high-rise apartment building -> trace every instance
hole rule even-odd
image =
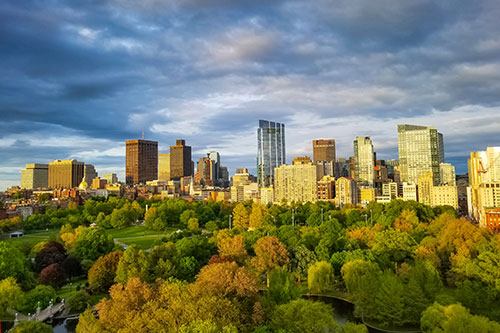
[[[191,146],[185,146],[185,140],[176,140],[176,145],[170,147],[170,178],[174,180],[178,180],[182,177],[186,177],[193,176],[193,163],[191,159]]]
[[[82,181],[84,174],[84,168],[85,164],[83,162],[79,162],[75,160],[56,160],[49,163],[48,172],[49,179],[48,182],[48,187],[53,188],[74,188],[79,186]]]
[[[289,203],[294,202],[313,202],[317,201],[317,183],[316,166],[311,163],[307,164],[283,165],[275,169],[275,177],[274,181],[275,199],[278,202],[285,200]]]
[[[26,189],[31,189],[44,188],[48,187],[48,164],[40,164],[32,163],[30,164],[26,164],[26,169],[21,171],[21,188]]]
[[[321,178],[321,179],[317,181],[317,190],[318,200],[325,201],[330,201],[334,200],[335,196],[335,178],[331,176],[327,175]]]
[[[374,176],[375,156],[372,141],[369,137],[358,136],[354,141],[354,172],[355,176],[354,178],[357,183],[359,187],[372,188],[374,183]]]
[[[130,140],[126,142],[126,182],[128,185],[143,184],[147,181],[157,180],[158,176],[158,141],[142,140]]]
[[[274,183],[274,172],[276,168],[286,163],[285,138],[285,125],[280,123],[263,120],[259,120],[259,127],[257,131],[258,143],[257,166],[257,171],[258,183],[260,187],[268,187]]]
[[[434,185],[434,177],[432,172],[428,172],[419,176],[417,183],[418,187],[418,201],[423,204],[427,205],[431,205],[432,201],[432,189]]]
[[[170,154],[168,153],[158,154],[158,180],[163,180],[167,181],[170,180]]]
[[[398,144],[399,156],[400,174],[401,182],[408,182],[414,184],[418,182],[418,177],[428,172],[432,172],[434,185],[438,185],[440,181],[440,163],[444,163],[444,147],[442,134],[438,132],[435,127],[431,127],[403,124],[405,125],[398,125]]]
[[[456,186],[456,179],[455,170],[454,166],[449,163],[441,163],[440,166],[440,185]]]
[[[356,183],[352,178],[346,177],[342,177],[337,179],[335,183],[335,203],[339,208],[347,204],[351,204],[355,205],[358,204],[358,197],[359,199],[358,189]]]
[[[313,140],[313,159],[315,164],[320,161],[336,161],[336,156],[335,139],[319,139],[317,140]]]

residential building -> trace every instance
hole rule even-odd
[[[257,131],[258,143],[257,168],[257,173],[258,183],[260,187],[268,187],[274,183],[274,172],[277,167],[286,164],[285,137],[285,125],[280,123],[263,120],[259,120],[259,127]]]
[[[241,168],[237,169],[235,174],[232,179],[232,184],[233,186],[244,185],[248,184],[252,182],[251,177],[249,173],[247,168]]]
[[[261,187],[260,190],[260,203],[263,204],[267,205],[269,204],[273,204],[275,200],[274,197],[274,186],[269,186],[271,187]]]
[[[163,153],[158,155],[158,179],[161,180],[166,180],[166,181],[170,180],[170,153]]]
[[[440,181],[440,163],[444,163],[444,147],[442,134],[438,132],[435,127],[418,126],[404,124],[406,125],[398,125],[398,139],[399,161],[401,182],[407,182],[412,184],[416,184],[420,176],[430,171],[433,175],[433,179],[434,185],[438,185]]]
[[[191,146],[187,146],[185,143],[185,140],[179,139],[181,140],[176,140],[176,145],[170,147],[170,178],[174,180],[178,180],[182,177],[189,177],[193,176],[193,164],[191,154]]]
[[[418,201],[417,189],[417,185],[413,184],[410,184],[406,182],[403,182],[402,185],[403,198],[402,199],[407,201],[409,200]]]
[[[490,209],[485,209],[485,221],[486,227],[495,233],[499,233],[500,231],[500,208],[494,208]]]
[[[347,204],[351,204],[355,205],[358,204],[358,191],[356,183],[353,178],[345,177],[341,177],[336,180],[335,185],[335,203],[339,208]]]
[[[311,163],[307,164],[283,165],[275,169],[275,178],[274,182],[275,200],[280,203],[284,201],[289,202],[315,202],[317,199],[317,183],[316,166]]]
[[[327,175],[326,175],[321,178],[321,179],[317,181],[317,190],[318,200],[325,201],[330,201],[335,199],[335,178],[331,176]]]
[[[459,207],[458,202],[458,192],[456,186],[443,185],[441,186],[436,186],[432,187],[431,196],[431,207],[440,206],[450,206],[456,209],[460,208]]]
[[[32,164],[26,164],[26,169],[21,171],[21,189],[31,189],[44,188],[48,187],[48,164],[30,163]]]
[[[368,188],[372,188],[374,184],[374,176],[375,156],[372,142],[370,137],[358,136],[354,141],[354,178],[357,183],[358,187]]]
[[[308,156],[301,156],[297,157],[294,157],[292,164],[294,165],[307,164],[312,164],[311,158]]]
[[[49,163],[48,172],[48,187],[57,189],[62,188],[74,188],[78,187],[82,180],[84,175],[84,163],[73,160],[56,160]]]
[[[434,176],[432,172],[428,172],[419,176],[417,184],[418,186],[418,201],[423,204],[427,205],[431,205],[432,203],[432,189],[434,185]]]
[[[158,141],[143,140],[139,139],[137,140],[132,140],[126,141],[126,184],[129,185],[143,184],[152,180],[158,179]]]
[[[440,166],[440,185],[456,186],[456,182],[455,167],[449,163],[441,163]]]
[[[371,202],[374,202],[376,197],[376,190],[373,188],[361,188],[358,190],[359,196],[359,200],[358,202],[364,205],[366,205]]]
[[[397,199],[398,197],[398,184],[395,182],[391,182],[387,183],[384,183],[382,189],[382,195],[390,197],[391,200]]]

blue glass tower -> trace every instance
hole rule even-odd
[[[280,123],[263,120],[259,120],[259,127],[257,131],[258,141],[257,172],[259,187],[267,187],[273,184],[274,180],[274,169],[286,163],[285,146],[285,125]]]

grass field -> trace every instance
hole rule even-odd
[[[119,230],[113,229],[107,230],[108,234],[112,235],[114,239],[124,244],[129,245],[135,245],[139,248],[144,250],[150,248],[159,243],[162,238],[170,234],[176,230],[175,228],[171,228],[165,231],[155,231],[146,229],[144,226],[135,226]]]
[[[57,229],[50,229],[52,230],[42,231],[26,234],[22,237],[18,238],[0,238],[0,241],[5,241],[15,246],[25,253],[29,253],[32,247],[37,243],[43,241],[55,240],[55,236],[57,235],[58,231]]]

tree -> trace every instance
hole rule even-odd
[[[85,291],[81,290],[76,293],[72,294],[68,299],[67,303],[72,313],[80,313],[84,311],[86,309],[91,306],[91,298],[89,294]]]
[[[254,230],[260,228],[263,224],[264,218],[269,214],[266,206],[258,203],[253,203],[252,206],[252,211],[250,215],[249,216],[249,230]]]
[[[309,267],[317,261],[316,254],[312,251],[308,250],[306,246],[300,245],[292,249],[292,253],[293,257],[291,262],[293,267],[296,274],[297,279],[299,282],[302,278],[306,278]]]
[[[61,264],[66,258],[66,251],[63,245],[57,242],[51,241],[45,244],[43,248],[39,251],[35,257],[35,271],[40,272],[45,268],[54,263]]]
[[[112,237],[107,235],[103,228],[85,228],[81,233],[76,241],[75,248],[75,254],[77,258],[81,260],[86,259],[95,260],[101,256],[107,254],[112,250],[114,246],[114,242]]]
[[[86,227],[80,226],[75,229],[74,230],[70,224],[67,224],[63,226],[62,225],[59,235],[64,244],[64,246],[68,252],[72,252],[75,248],[76,242],[79,237],[81,233],[85,228]]]
[[[111,216],[110,222],[114,229],[122,229],[129,226],[137,220],[139,215],[136,210],[134,210],[130,204],[125,204],[122,208],[118,209],[114,209]]]
[[[294,281],[291,275],[286,268],[282,268],[273,270],[270,275],[270,283],[269,287],[266,291],[265,296],[268,302],[272,306],[284,304],[288,303],[293,300],[298,298],[301,294],[301,290]]]
[[[248,229],[249,225],[249,214],[247,209],[243,203],[238,203],[234,209],[232,214],[233,216],[233,227],[243,228]]]
[[[92,310],[91,309],[87,309],[80,315],[78,323],[76,329],[76,333],[104,332],[104,330],[100,322],[95,316]]]
[[[111,286],[114,282],[116,276],[116,272],[118,264],[124,252],[120,250],[116,250],[104,256],[99,257],[99,258],[94,264],[91,268],[88,273],[88,279],[91,289],[95,291],[107,291]]]
[[[368,328],[363,324],[356,324],[352,322],[347,322],[342,328],[342,333],[368,333]]]
[[[197,218],[191,218],[188,220],[188,224],[187,226],[190,231],[198,231],[199,229],[199,223]]]
[[[367,313],[367,317],[374,317],[377,321],[396,326],[402,326],[407,323],[404,314],[405,307],[404,300],[405,287],[401,280],[391,271],[386,271],[381,278],[381,283],[379,289],[376,293],[374,303],[377,308],[376,314]]]
[[[316,263],[309,267],[308,272],[308,288],[311,293],[320,293],[324,292],[327,288],[333,281],[333,270],[331,264],[325,261],[316,262]]]
[[[51,301],[56,299],[56,292],[51,286],[41,285],[37,285],[34,289],[25,294],[24,302],[23,303],[19,310],[25,313],[35,313],[38,306],[42,309],[44,309],[48,306]]]
[[[17,309],[22,304],[23,298],[23,293],[21,289],[18,285],[13,277],[8,277],[0,281],[0,317],[5,317],[7,308]]]
[[[6,242],[0,242],[0,279],[4,279],[8,277],[13,277],[19,280],[23,279],[26,271],[25,266],[25,257],[22,252],[17,249],[17,248]]]
[[[233,258],[237,261],[241,263],[243,262],[247,255],[247,253],[243,237],[241,235],[237,235],[232,238],[225,238],[221,239],[218,243],[219,254],[222,256],[229,256]]]
[[[500,324],[494,321],[490,321],[485,317],[471,315],[468,309],[459,304],[454,304],[447,306],[443,306],[437,303],[426,309],[422,314],[421,323],[421,329],[425,332],[461,333],[476,332],[500,332]]]
[[[16,333],[51,333],[53,332],[53,328],[49,325],[42,322],[41,322],[30,320],[26,321],[21,321],[16,324],[16,326],[9,332]]]
[[[269,272],[274,269],[281,267],[289,263],[289,259],[288,252],[285,246],[274,236],[266,236],[259,239],[254,246],[254,250],[257,256],[252,259],[252,263],[256,269],[260,272],[265,272],[267,279],[267,285],[269,288]]]
[[[125,283],[131,278],[139,278],[143,281],[149,281],[148,261],[147,256],[144,251],[138,248],[134,244],[126,249],[121,257],[117,266],[116,271],[115,282]]]
[[[82,269],[80,262],[75,258],[71,256],[67,256],[62,263],[62,266],[66,273],[66,274],[69,278],[76,277],[77,277],[83,274]]]
[[[180,214],[180,220],[179,218],[180,223],[186,226],[187,228],[188,224],[188,221],[192,218],[196,218],[196,213],[194,210],[190,209],[189,209],[187,210],[186,210]]]
[[[324,303],[301,299],[294,300],[289,303],[278,306],[271,316],[271,326],[276,330],[285,330],[286,332],[297,333],[307,332],[316,333],[334,331],[339,328],[333,317],[333,313],[331,307]]]
[[[234,262],[225,262],[223,263],[217,263],[203,267],[198,275],[197,275],[195,284],[205,291],[224,296],[244,296],[248,297],[255,296],[258,291],[258,283],[256,277],[245,267],[240,267]]]
[[[64,270],[60,264],[55,263],[48,266],[41,271],[38,281],[40,284],[49,285],[53,287],[59,287],[63,285],[66,279],[66,275]]]

